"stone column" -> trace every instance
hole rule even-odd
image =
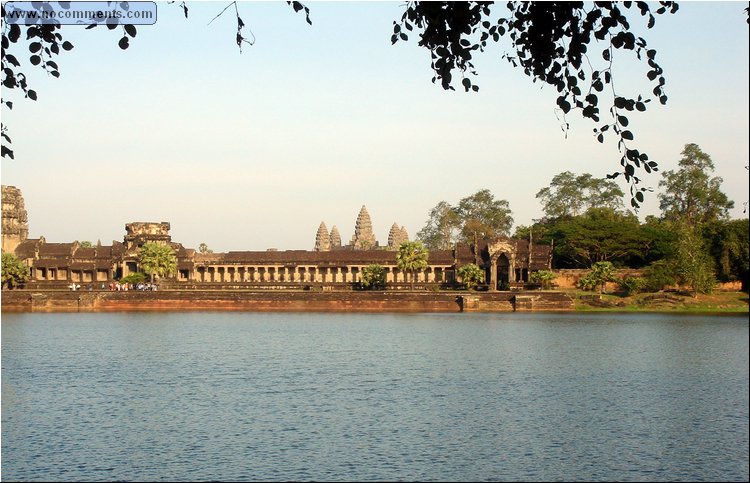
[[[515,256],[511,256],[509,262],[509,283],[513,283],[516,281],[515,260]]]
[[[497,257],[492,257],[490,267],[490,284],[489,291],[497,291]]]

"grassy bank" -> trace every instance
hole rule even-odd
[[[629,296],[614,294],[598,294],[590,292],[576,291],[567,292],[573,298],[576,311],[616,311],[639,312],[695,312],[718,313],[749,313],[749,301],[748,294],[743,292],[715,292],[711,294],[699,294],[695,297],[685,292],[672,292],[646,293]]]

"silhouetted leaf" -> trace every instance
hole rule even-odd
[[[42,46],[40,42],[32,42],[29,46],[29,51],[33,53],[36,52],[38,52],[41,48]]]
[[[41,57],[38,55],[33,55],[31,56],[30,56],[29,60],[32,65],[36,65],[40,64],[41,60]]]
[[[14,159],[14,154],[12,150],[7,147],[3,145],[3,146],[0,147],[0,151],[2,152],[2,157],[9,157],[10,159]]]
[[[129,46],[129,41],[127,36],[123,36],[118,43],[119,47],[124,50],[128,48]]]
[[[37,100],[37,95],[35,91],[33,90],[28,90],[27,94],[28,98],[32,99],[33,100]]]
[[[13,43],[17,42],[20,36],[21,32],[19,25],[15,24],[11,24],[9,30],[8,35],[8,39]]]
[[[631,140],[635,139],[634,138],[633,134],[628,130],[626,130],[621,133],[621,137],[624,139]]]
[[[20,64],[16,58],[16,57],[10,54],[6,54],[5,57],[6,60],[13,65],[20,67]]]
[[[123,26],[126,32],[126,33],[132,37],[136,37],[137,31],[135,26],[131,24],[127,24]]]
[[[73,45],[71,42],[67,41],[65,41],[64,43],[63,41],[62,48],[67,51],[68,51],[72,50],[74,46]]]

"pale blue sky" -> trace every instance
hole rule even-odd
[[[125,223],[133,221],[171,221],[173,239],[193,248],[203,241],[216,251],[252,249],[311,249],[319,222],[337,226],[345,243],[351,238],[361,205],[368,206],[377,239],[384,244],[393,221],[405,226],[412,237],[424,225],[429,209],[442,200],[452,203],[485,187],[509,202],[516,224],[528,224],[543,214],[534,194],[562,170],[603,176],[617,169],[619,157],[614,141],[599,145],[592,136],[593,123],[569,114],[571,128],[566,140],[554,109],[555,90],[537,84],[499,58],[507,42],[477,57],[479,93],[447,92],[432,84],[428,52],[416,46],[416,38],[391,46],[392,23],[404,11],[402,2],[308,2],[313,26],[284,3],[240,2],[240,14],[257,39],[255,46],[244,46],[241,55],[234,43],[235,19],[231,11],[207,25],[228,2],[188,3],[190,16],[186,20],[178,6],[159,3],[157,25],[140,27],[127,52],[116,46],[121,33],[71,26],[64,31],[76,48],[59,56],[61,77],[57,80],[26,68],[40,100],[30,103],[3,89],[3,97],[16,101],[12,112],[3,107],[3,123],[9,125],[16,160],[2,159],[2,183],[17,186],[24,192],[32,237],[45,236],[48,241],[100,240],[106,244],[123,238]],[[638,148],[647,152],[664,170],[675,169],[685,143],[695,143],[712,156],[725,191],[735,203],[732,217],[744,217],[741,206],[748,198],[748,27],[743,2],[681,2],[678,14],[658,17],[655,29],[644,33],[665,71],[669,103],[630,117]],[[651,92],[637,63],[616,57],[617,88],[625,92]],[[656,193],[651,193],[639,215],[658,214]],[[644,178],[645,185],[658,189],[659,173]]]

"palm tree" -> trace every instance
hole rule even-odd
[[[424,270],[427,266],[428,251],[421,241],[408,241],[400,244],[397,256],[397,265],[400,270],[410,273],[411,288],[413,291],[414,285],[414,279],[415,271]]]
[[[155,276],[164,277],[175,274],[177,266],[177,258],[174,249],[169,245],[150,242],[145,244],[140,248],[139,259],[139,264],[143,272],[150,275],[152,284]]]

